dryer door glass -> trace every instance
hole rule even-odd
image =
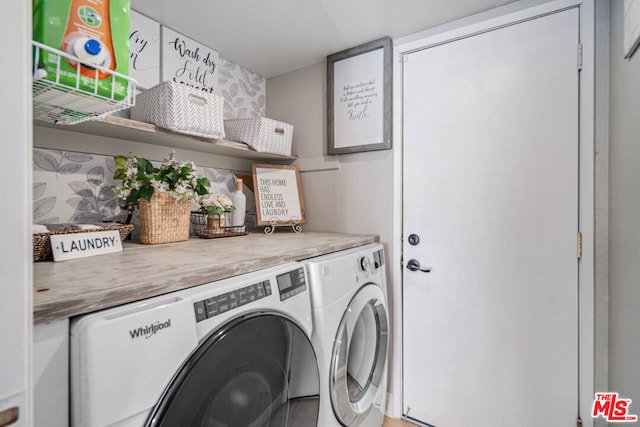
[[[359,425],[360,421],[366,418],[375,405],[379,406],[385,390],[379,390],[384,373],[388,347],[388,316],[383,293],[378,285],[368,284],[359,290],[351,301],[340,323],[332,352],[331,396],[332,405],[337,418],[345,425]]]
[[[275,315],[252,315],[238,319],[216,331],[205,340],[180,369],[149,416],[146,426],[191,426],[206,427],[239,426],[303,426],[317,424],[319,387],[317,362],[310,340],[299,327],[288,319]]]

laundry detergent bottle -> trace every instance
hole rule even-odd
[[[79,76],[79,87],[92,93],[96,85],[99,94],[110,97],[113,89],[115,98],[122,99],[126,96],[127,82],[122,79],[112,77],[110,73],[98,70],[97,66],[128,76],[130,0],[33,0],[34,26],[34,40],[71,55],[79,60],[65,58],[57,70],[58,55],[43,52],[38,65],[46,71],[46,78],[75,88]]]
[[[84,75],[91,77],[95,76],[95,69],[88,64],[97,65],[115,71],[116,63],[112,41],[110,18],[110,0],[96,0],[89,2],[85,0],[71,0],[71,4],[65,31],[60,49],[80,59],[80,72]],[[104,79],[110,75],[104,72],[98,72],[98,79]],[[67,60],[73,66],[77,65],[73,60]]]

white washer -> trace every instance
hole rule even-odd
[[[314,326],[312,338],[318,357],[320,376],[320,403],[319,426],[380,427],[383,423],[386,400],[387,364],[389,321],[386,299],[386,282],[383,247],[379,244],[372,244],[314,258],[304,261],[309,275]]]
[[[115,426],[121,427],[162,426],[261,426],[265,425],[292,426],[317,426],[319,391],[318,366],[311,341],[312,323],[309,293],[303,264],[288,264],[215,282],[84,316],[73,320],[71,327],[71,377],[72,425],[78,427]]]

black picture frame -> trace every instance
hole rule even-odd
[[[392,40],[389,36],[342,51],[327,56],[327,154],[332,155],[391,149],[392,145]]]

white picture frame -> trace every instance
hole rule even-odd
[[[218,68],[220,61],[219,53],[175,31],[164,25],[161,28],[162,35],[161,64],[162,81],[175,81],[197,89],[203,90],[210,93],[218,93]]]
[[[138,88],[142,90],[150,88],[160,83],[160,50],[161,46],[160,33],[160,24],[154,20],[131,9],[130,20],[130,37],[129,76],[135,79],[138,84]]]
[[[630,58],[635,52],[640,44],[640,0],[624,0],[624,50],[625,58]]]

